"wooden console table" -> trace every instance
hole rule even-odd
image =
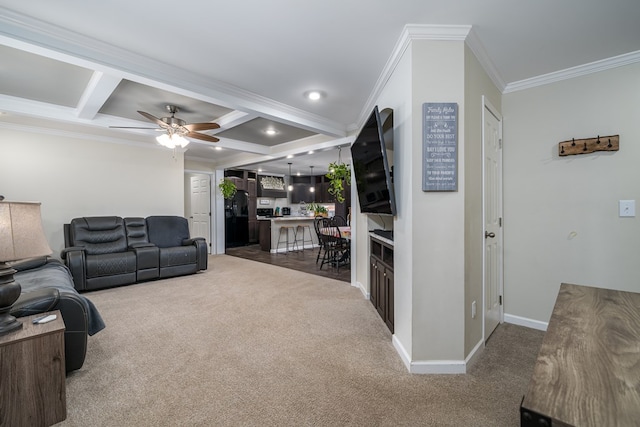
[[[0,337],[0,426],[10,426],[14,427],[27,426],[31,427],[52,425],[66,419],[66,406],[64,334],[65,327],[59,310],[47,314],[57,314],[56,320],[43,324],[33,324],[32,319],[43,315],[36,315],[19,318],[23,325],[21,329]]]
[[[574,426],[578,427],[601,426],[636,426],[640,424],[640,294],[568,284],[562,284],[556,302],[534,369],[532,378],[521,406],[521,427]]]

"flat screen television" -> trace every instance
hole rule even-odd
[[[387,142],[390,147],[393,142],[393,112],[390,108],[380,111],[376,105],[351,147],[352,162],[359,202],[361,212],[370,214],[397,215],[391,169],[389,167],[387,156]]]

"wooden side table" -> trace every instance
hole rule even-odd
[[[639,426],[640,419],[640,293],[620,291],[562,283],[526,394],[521,405],[521,427],[566,426]]]
[[[19,318],[23,325],[21,329],[0,337],[0,426],[49,426],[66,419],[66,404],[64,334],[65,326],[59,310],[45,314],[57,314],[56,320],[43,324],[33,324],[32,319],[45,315],[41,314]]]

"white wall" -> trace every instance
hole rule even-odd
[[[504,133],[504,179],[505,313],[548,323],[561,282],[640,292],[640,218],[618,218],[618,199],[633,199],[640,203],[640,92],[640,63],[509,94],[503,95]],[[574,138],[584,138],[620,134],[620,151],[558,157],[558,142]]]
[[[484,225],[483,220],[483,128],[482,115],[484,106],[482,101],[483,95],[497,111],[501,111],[502,95],[486,73],[469,47],[465,47],[465,136],[464,140],[465,194],[465,297],[463,313],[465,320],[465,359],[483,337],[483,318],[482,314],[483,300]],[[475,300],[477,307],[477,315],[474,320],[471,315],[471,305]]]
[[[464,42],[436,41],[420,41],[412,42],[412,150],[410,156],[411,169],[409,174],[402,171],[403,183],[409,189],[412,200],[412,215],[406,229],[412,234],[410,247],[405,247],[403,241],[399,241],[398,249],[407,251],[399,256],[410,256],[413,285],[413,338],[412,359],[417,360],[459,360],[464,359],[464,197],[465,188],[464,125]],[[458,103],[458,192],[422,192],[422,104],[426,102],[449,102]]]
[[[179,152],[174,159],[172,150],[155,148],[151,143],[149,149],[138,146],[100,142],[81,137],[74,137],[71,133],[48,135],[40,131],[36,132],[0,128],[0,151],[3,165],[0,169],[0,193],[8,200],[42,202],[43,226],[54,256],[59,257],[60,251],[64,246],[63,225],[75,217],[104,215],[129,216],[168,215],[183,215],[184,194],[183,189],[183,159]]]
[[[412,299],[413,289],[413,277],[411,253],[412,233],[410,220],[413,216],[411,190],[408,184],[412,169],[411,161],[412,141],[411,69],[412,63],[410,48],[401,57],[394,71],[376,102],[380,110],[387,108],[393,109],[394,133],[393,153],[388,160],[392,160],[394,175],[394,186],[398,215],[394,218],[388,216],[380,217],[375,215],[367,216],[361,214],[355,198],[352,204],[352,220],[357,217],[357,246],[357,259],[355,264],[358,274],[358,282],[367,284],[366,288],[370,293],[369,276],[369,237],[367,231],[377,228],[394,229],[394,293],[395,307],[394,330],[395,338],[410,355],[412,347],[413,315]]]

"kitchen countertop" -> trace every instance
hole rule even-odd
[[[287,215],[287,216],[268,217],[262,216],[258,216],[257,219],[260,220],[285,221],[299,221],[312,220],[315,218],[312,216],[295,216],[291,215],[291,216]]]

